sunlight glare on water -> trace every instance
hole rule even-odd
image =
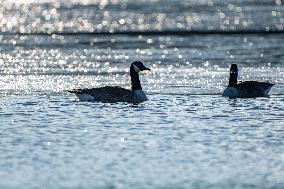
[[[205,1],[122,1],[118,0],[106,1],[30,1],[3,1],[0,11],[0,126],[0,188],[18,189],[59,188],[182,188],[191,189],[202,188],[215,189],[225,188],[244,189],[284,189],[284,131],[283,127],[284,107],[284,35],[280,33],[260,34],[201,34],[173,35],[162,31],[166,30],[175,30],[227,31],[279,29],[283,26],[281,1],[260,1],[242,6],[242,2]],[[124,87],[130,89],[129,65],[136,60],[142,61],[152,71],[140,73],[141,84],[149,100],[141,104],[86,102],[78,100],[76,96],[66,91],[72,89],[98,87],[107,85]],[[220,96],[228,84],[229,68],[232,63],[239,64],[239,80],[266,80],[276,82],[268,98],[244,99],[230,99]],[[131,34],[102,34],[101,31],[151,31],[153,30],[162,32],[155,35]]]
[[[38,41],[49,36],[38,36],[35,41],[32,36],[25,36],[26,43],[20,36],[4,37],[8,45],[15,39],[18,43],[11,48],[3,45],[1,68],[0,88],[1,144],[1,158],[0,186],[6,188],[37,188],[43,185],[47,188],[107,188],[111,187],[122,188],[159,188],[179,186],[181,188],[220,188],[283,188],[283,115],[284,106],[283,95],[283,56],[279,56],[277,51],[268,49],[283,49],[281,42],[273,43],[274,40],[283,41],[282,35],[278,35],[259,39],[258,35],[246,36],[247,40],[253,41],[255,48],[251,48],[242,42],[243,36],[191,36],[185,37],[169,36],[170,40],[163,40],[169,37],[160,37],[152,36],[154,43],[139,42],[139,37],[109,36],[100,37],[101,43],[92,46],[85,42],[94,40],[92,36],[75,36],[80,40],[74,41],[72,36],[64,36],[64,41],[56,40],[45,46],[40,46]],[[140,74],[142,85],[150,100],[137,106],[125,103],[109,104],[90,102],[79,102],[75,96],[66,92],[70,89],[111,85],[130,88],[129,65],[133,60],[142,60],[152,71]],[[277,85],[271,90],[271,98],[229,100],[220,96],[228,81],[230,63],[238,63],[240,68],[240,79],[251,79],[276,81]],[[106,45],[112,38],[117,42],[110,50]],[[255,49],[268,43],[270,47],[260,52]],[[237,44],[224,46],[230,40]],[[166,48],[159,48],[162,43]]]
[[[145,31],[161,31],[165,30],[174,31],[237,31],[241,30],[250,31],[282,31],[284,27],[283,17],[282,13],[284,9],[281,0],[277,0],[239,1],[230,0],[225,2],[221,0],[211,1],[213,0],[193,0],[189,1],[171,0],[146,0],[133,1],[129,0],[55,0],[51,1],[41,0],[27,0],[23,1],[19,0],[4,0],[1,4],[0,16],[1,32],[15,33],[50,33],[57,32],[62,33],[69,32],[73,33],[82,32],[92,32]]]

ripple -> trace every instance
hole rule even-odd
[[[284,148],[283,111],[284,107],[283,92],[283,68],[281,56],[271,58],[275,62],[268,65],[266,61],[256,55],[260,49],[265,48],[264,57],[279,53],[275,48],[283,49],[282,35],[268,36],[262,39],[260,35],[237,36],[219,35],[199,36],[149,36],[153,43],[146,44],[147,40],[137,36],[101,36],[101,42],[94,46],[85,45],[94,38],[79,35],[75,38],[68,36],[56,39],[46,46],[36,46],[46,40],[51,36],[24,37],[20,36],[4,37],[0,39],[10,45],[15,41],[24,44],[20,47],[5,49],[1,51],[0,102],[0,141],[2,145],[0,152],[0,188],[39,188],[43,184],[48,188],[173,188],[240,188],[283,188],[283,154]],[[132,60],[142,60],[153,70],[146,74],[141,74],[141,83],[150,101],[141,104],[85,102],[80,101],[73,95],[65,92],[69,89],[110,85],[130,88],[130,79],[128,75],[129,65]],[[271,93],[270,98],[242,99],[230,99],[221,97],[222,91],[227,84],[229,66],[232,61],[240,62],[240,72],[242,79],[272,80],[277,82]],[[254,48],[244,45],[244,37],[253,42]],[[113,39],[122,46],[105,47]],[[254,62],[246,62],[250,54]],[[143,45],[135,43],[140,40],[144,40]],[[64,43],[73,45],[67,48]],[[229,57],[234,54],[234,61]],[[268,43],[272,49],[266,48]],[[166,45],[162,49],[159,45]]]

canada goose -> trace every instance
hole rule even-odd
[[[237,79],[238,75],[238,68],[236,64],[232,64],[230,69],[230,73],[229,84],[227,88],[224,91],[222,96],[236,98],[245,98],[264,97],[268,97],[268,94],[271,88],[276,83],[271,83],[267,81],[239,81],[239,83]]]
[[[139,103],[147,100],[147,98],[145,94],[142,89],[139,78],[139,72],[142,71],[146,70],[150,70],[150,69],[144,66],[142,62],[138,61],[136,61],[131,64],[130,69],[130,73],[132,88],[131,90],[122,88],[117,86],[111,87],[113,86],[107,86],[98,88],[84,89],[75,89],[67,92],[74,93],[80,100],[85,101],[91,101],[112,102],[122,102]]]

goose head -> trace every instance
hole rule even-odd
[[[238,75],[238,69],[237,64],[232,64],[230,70],[230,75],[233,74],[234,75]]]
[[[150,69],[146,67],[145,67],[143,63],[139,61],[136,61],[132,63],[130,69],[131,69],[137,73],[139,73],[141,71],[148,70],[152,70]]]
[[[130,73],[132,85],[132,91],[141,90],[142,90],[142,89],[139,78],[139,74],[137,73],[141,72],[139,71],[150,70],[149,68],[145,67],[143,63],[139,61],[136,61],[132,63],[130,67]]]

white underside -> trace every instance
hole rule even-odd
[[[273,86],[269,87],[264,91],[265,96],[269,96],[269,93],[272,87]]]
[[[77,96],[80,101],[94,101],[95,97],[94,99],[94,96],[87,94],[82,93],[84,94],[80,94],[76,93],[75,95]]]

